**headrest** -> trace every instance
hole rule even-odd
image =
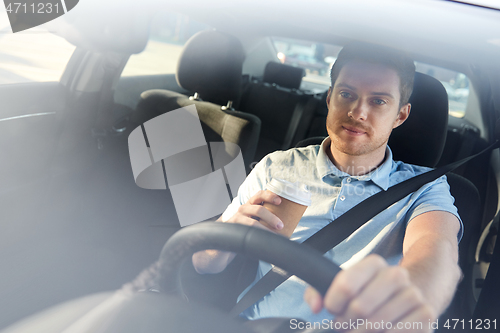
[[[392,131],[389,141],[389,145],[394,155],[394,159],[417,165],[432,167],[436,166],[441,156],[445,143],[447,131],[448,117],[448,98],[446,90],[440,81],[428,75],[416,72],[415,77],[413,93],[410,98],[411,108],[410,116],[402,125]]]
[[[265,68],[263,82],[274,83],[282,87],[293,89],[299,89],[301,84],[302,79],[305,74],[304,69],[283,64],[275,62],[268,62]]]
[[[176,79],[179,85],[183,88],[198,93],[202,99],[216,103],[225,105],[229,100],[234,101],[239,98],[242,73],[242,67],[245,56],[243,47],[238,39],[230,35],[221,32],[210,30],[206,30],[196,34],[188,40],[181,54],[177,69]]]

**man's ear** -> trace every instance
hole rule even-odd
[[[411,108],[411,104],[409,102],[401,107],[399,111],[396,119],[393,126],[393,129],[399,126],[404,123],[409,116]]]
[[[331,95],[332,89],[332,88],[330,85],[327,95],[326,102],[327,106],[329,106],[330,102]]]

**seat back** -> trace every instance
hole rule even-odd
[[[312,109],[313,96],[305,94],[303,91],[299,90],[302,78],[305,74],[303,69],[270,61],[266,66],[263,79],[262,81],[253,80],[248,85],[241,99],[241,110],[248,113],[258,116],[262,122],[262,128],[256,155],[256,160],[260,160],[264,156],[272,151],[290,148],[295,137],[299,125],[304,125],[305,119],[309,119],[308,115]]]
[[[266,66],[264,72],[263,81],[272,85],[276,85],[286,89],[296,90],[300,89],[302,79],[305,75],[304,69],[297,67],[290,66],[275,62],[269,62]]]
[[[134,121],[142,123],[166,112],[171,111],[188,105],[195,104],[205,137],[207,142],[219,142],[217,141],[231,142],[237,144],[241,149],[247,172],[254,157],[260,130],[260,119],[252,115],[232,110],[221,110],[221,106],[213,103],[191,99],[182,94],[170,91],[157,89],[147,91],[141,94],[141,99],[138,105],[137,110],[142,119],[136,117]]]
[[[186,44],[182,52],[177,68],[176,79],[181,87],[194,93],[191,97],[172,91],[156,89],[143,92],[132,119],[136,123],[141,124],[164,113],[192,104],[196,105],[199,117],[207,142],[225,141],[237,144],[241,149],[247,172],[254,157],[260,131],[261,122],[256,116],[233,110],[231,106],[234,100],[239,99],[244,53],[242,45],[235,37],[216,31],[203,31],[193,36]]]
[[[237,144],[241,149],[246,168],[248,172],[253,161],[260,132],[261,122],[257,116],[233,110],[231,105],[239,99],[242,74],[242,65],[244,57],[243,47],[237,39],[229,35],[215,31],[205,31],[197,34],[188,41],[182,53],[177,67],[176,78],[179,85],[192,93],[191,97],[173,91],[157,89],[143,92],[131,120],[137,124],[141,124],[164,113],[183,107],[195,104],[206,142],[224,141]],[[184,290],[191,300],[211,302],[228,310],[235,302],[237,295],[251,282],[240,278],[241,282],[235,283],[234,275],[238,275],[240,271],[250,270],[254,273],[257,266],[256,262],[248,262],[241,258],[232,262],[230,269],[226,269],[223,277],[197,274],[191,264],[186,265],[181,278]],[[215,295],[209,291],[219,291],[226,287],[226,293]],[[242,277],[247,276],[252,278],[252,274],[241,273]]]
[[[471,316],[471,304],[475,303],[473,292],[473,288],[475,281],[472,271],[475,264],[475,245],[480,236],[481,230],[481,201],[479,193],[475,185],[467,179],[454,173],[447,173],[447,180],[450,186],[450,191],[455,200],[455,205],[462,220],[464,225],[464,232],[463,237],[459,245],[459,264],[464,276],[458,287],[454,300],[442,317],[451,319],[456,318],[465,318]]]
[[[448,122],[448,96],[444,87],[438,80],[428,75],[417,72],[415,76],[414,87],[412,94],[409,100],[411,104],[411,110],[409,118],[400,126],[393,130],[389,140],[389,145],[394,154],[394,158],[411,164],[432,167],[436,166],[442,154],[446,139]]]

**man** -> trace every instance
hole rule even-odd
[[[412,89],[415,68],[413,62],[400,52],[373,46],[352,44],[347,46],[340,52],[331,74],[332,83],[327,96],[328,111],[327,126],[329,137],[320,145],[273,153],[265,157],[252,171],[240,188],[237,196],[221,217],[222,222],[245,224],[277,231],[283,227],[282,221],[262,206],[263,202],[279,204],[280,198],[272,193],[264,190],[267,183],[274,178],[305,182],[312,194],[312,204],[306,211],[291,239],[301,242],[357,204],[373,194],[424,172],[429,169],[393,161],[391,152],[387,145],[389,134],[409,117],[411,106],[408,102]],[[380,323],[421,322],[423,327],[413,327],[411,331],[430,332],[429,321],[435,320],[448,306],[461,274],[458,264],[458,244],[462,229],[446,180],[442,177],[403,199],[369,221],[348,238],[325,255],[344,269],[333,281],[324,299],[313,289],[308,287],[298,278],[292,277],[242,314],[249,319],[268,317],[284,317],[302,319],[313,323],[332,318],[339,322],[347,322],[361,318],[378,324],[379,331],[392,331]],[[235,256],[231,253],[208,250],[193,255],[193,263],[198,273],[216,273],[222,271]],[[256,281],[264,275],[272,266],[260,262]]]

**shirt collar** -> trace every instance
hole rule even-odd
[[[329,175],[333,175],[340,178],[349,177],[364,181],[371,181],[385,191],[389,186],[389,178],[391,173],[393,162],[393,157],[392,152],[387,145],[384,162],[379,167],[367,174],[360,176],[352,176],[338,169],[329,158],[325,151],[325,147],[328,147],[330,143],[330,137],[326,137],[322,142],[316,159],[316,165],[318,174],[321,179]]]

